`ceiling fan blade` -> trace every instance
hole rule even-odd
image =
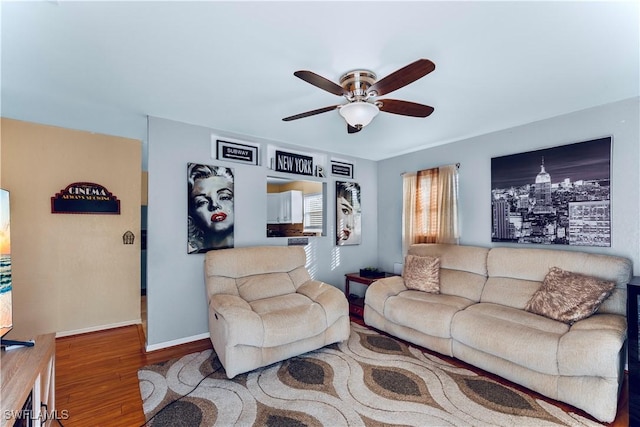
[[[283,118],[282,120],[285,121],[290,121],[299,119],[319,114],[334,110],[340,107],[340,105],[333,105],[335,106],[331,106],[309,111],[295,115]]]
[[[356,133],[363,129],[362,128],[358,128],[347,124],[347,130],[349,134]]]
[[[425,105],[402,100],[388,99],[384,99],[376,101],[380,111],[407,116],[420,117],[426,117],[433,113],[434,109],[433,107]]]
[[[341,96],[346,95],[347,91],[342,87],[335,83],[317,74],[310,71],[305,70],[295,71],[294,74],[295,76],[317,87],[336,95]]]
[[[431,61],[427,59],[420,59],[396,71],[373,84],[367,91],[369,94],[376,93],[375,96],[380,96],[389,93],[407,85],[423,77],[435,69],[435,64]]]

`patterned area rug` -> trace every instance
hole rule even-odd
[[[597,423],[573,413],[567,413],[555,406],[462,368],[456,367],[434,356],[422,352],[401,342],[353,323],[349,340],[238,376],[232,380],[227,379],[215,354],[210,350],[192,354],[160,364],[143,367],[138,373],[144,412],[149,426],[281,426],[285,427],[320,426],[537,426],[601,426]]]

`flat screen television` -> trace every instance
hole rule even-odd
[[[0,337],[2,337],[12,329],[13,325],[12,296],[12,274],[10,226],[10,194],[8,190],[0,189]]]

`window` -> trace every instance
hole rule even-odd
[[[402,237],[404,254],[410,245],[416,243],[458,243],[458,211],[457,207],[458,191],[458,165],[450,165],[416,172],[403,174],[403,230]]]
[[[305,194],[303,199],[304,207],[303,232],[323,232],[323,200],[322,193],[314,193],[312,194]]]

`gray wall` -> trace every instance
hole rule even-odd
[[[147,346],[152,349],[208,334],[207,311],[203,273],[203,254],[186,254],[187,203],[186,164],[192,162],[233,167],[235,175],[235,246],[266,245],[287,245],[287,238],[266,238],[266,176],[279,175],[263,166],[254,166],[237,163],[221,162],[211,157],[211,135],[258,143],[262,146],[264,166],[268,144],[306,152],[298,147],[224,133],[216,130],[157,118],[149,118],[148,153],[149,174],[148,193],[148,283],[147,290],[148,312]],[[335,177],[328,175],[323,181],[327,183],[327,236],[309,238],[310,244],[306,246],[311,276],[343,289],[345,274],[376,263],[377,257],[378,204],[376,187],[377,169],[375,162],[335,155],[339,158],[355,162],[355,181],[361,184],[362,212],[362,244],[353,246],[335,246]],[[329,161],[332,154],[325,153]],[[299,178],[295,174],[288,177]]]
[[[574,249],[628,256],[633,261],[635,274],[640,274],[639,238],[640,220],[639,212],[640,164],[639,99],[635,98],[429,149],[375,163],[356,158],[356,181],[362,185],[363,219],[362,245],[337,248],[333,242],[334,177],[327,177],[329,200],[328,212],[329,236],[311,239],[310,251],[315,277],[342,288],[343,274],[365,265],[376,265],[391,270],[394,262],[402,262],[400,225],[402,212],[401,195],[401,172],[460,162],[461,243],[490,246],[490,158],[499,156],[587,140],[604,135],[613,135],[612,188],[612,248],[578,248]],[[55,108],[36,108],[26,103],[3,112],[3,116],[34,122],[147,140],[154,146],[149,148],[149,264],[148,290],[149,344],[158,346],[168,342],[188,341],[192,337],[207,334],[201,255],[186,255],[186,162],[218,163],[210,157],[210,129],[153,118],[147,124],[144,116],[75,105],[59,105]],[[269,172],[263,167],[254,167],[234,163],[238,195],[236,199],[237,217],[236,245],[241,246],[256,244],[287,244],[282,240],[265,238],[266,204],[264,181]]]
[[[489,247],[497,245],[491,244],[491,209],[490,202],[491,158],[589,140],[608,135],[613,135],[611,184],[612,244],[611,248],[602,248],[555,246],[550,247],[625,256],[633,261],[635,275],[640,274],[640,222],[638,213],[640,204],[640,183],[639,166],[640,162],[639,97],[606,105],[436,147],[378,162],[378,192],[381,201],[378,207],[378,215],[384,227],[380,227],[378,234],[378,265],[387,269],[393,268],[393,262],[402,262],[401,231],[402,205],[402,182],[401,173],[460,162],[459,179],[459,202],[461,243]],[[534,170],[532,180],[538,171]]]

